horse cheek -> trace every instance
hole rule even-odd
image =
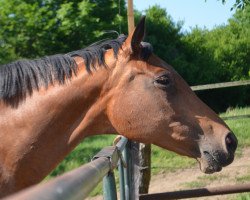
[[[163,130],[163,124],[166,125],[163,121],[164,121],[164,114],[166,113],[161,110],[159,104],[155,104],[155,101],[152,101],[151,96],[146,92],[138,92],[138,89],[135,93],[134,89],[133,91],[126,91],[126,93],[122,93],[116,96],[114,100],[110,104],[108,108],[109,118],[113,126],[119,134],[131,139],[146,143],[151,143],[153,139],[158,134],[158,132]]]

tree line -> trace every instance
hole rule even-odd
[[[116,1],[108,0],[92,0],[84,1],[72,0],[68,1],[64,0],[0,0],[0,65],[17,59],[26,58],[34,58],[59,53],[64,53],[82,48],[96,41],[109,37],[118,37],[113,33],[108,34],[104,31],[113,30],[127,34],[126,8],[126,4],[125,0]],[[204,28],[194,27],[191,32],[182,32],[183,22],[174,22],[166,10],[158,6],[151,7],[146,10],[147,22],[147,35],[145,40],[150,42],[153,46],[156,54],[170,64],[174,66],[187,82],[192,85],[248,79],[250,78],[250,6],[248,0],[240,0],[235,3],[236,12],[233,17],[229,19],[227,24],[218,26],[211,30]],[[250,104],[250,90],[246,87],[237,88],[223,89],[213,91],[199,92],[198,95],[218,112],[230,106]],[[137,21],[142,14],[136,10],[135,15]]]

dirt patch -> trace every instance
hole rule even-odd
[[[210,175],[206,175],[199,170],[198,167],[184,170],[179,170],[173,173],[165,173],[156,175],[152,177],[150,185],[149,193],[157,193],[171,191],[175,191],[193,188],[204,187],[213,187],[227,185],[232,185],[238,183],[250,182],[250,148],[244,149],[241,157],[236,157],[234,162],[230,165],[222,170],[221,172]],[[203,200],[223,200],[234,199],[235,195],[220,195],[218,196],[199,198],[196,199]],[[98,197],[88,198],[88,200],[103,200],[102,196],[96,196]]]

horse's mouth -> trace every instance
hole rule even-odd
[[[221,171],[222,170],[222,166],[216,158],[211,154],[207,151],[204,151],[202,155],[202,157],[197,159],[199,162],[201,171],[204,173],[208,174],[212,174],[212,173]]]

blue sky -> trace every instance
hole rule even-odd
[[[235,11],[230,11],[230,7],[231,8],[236,0],[227,0],[227,2],[224,6],[221,1],[215,0],[207,0],[205,3],[205,0],[134,0],[134,6],[137,10],[142,11],[146,9],[150,6],[157,4],[166,9],[175,22],[182,20],[184,21],[184,25],[183,29],[189,32],[190,27],[194,27],[197,25],[202,28],[205,27],[211,29],[217,25],[226,24],[228,19],[233,15]]]

